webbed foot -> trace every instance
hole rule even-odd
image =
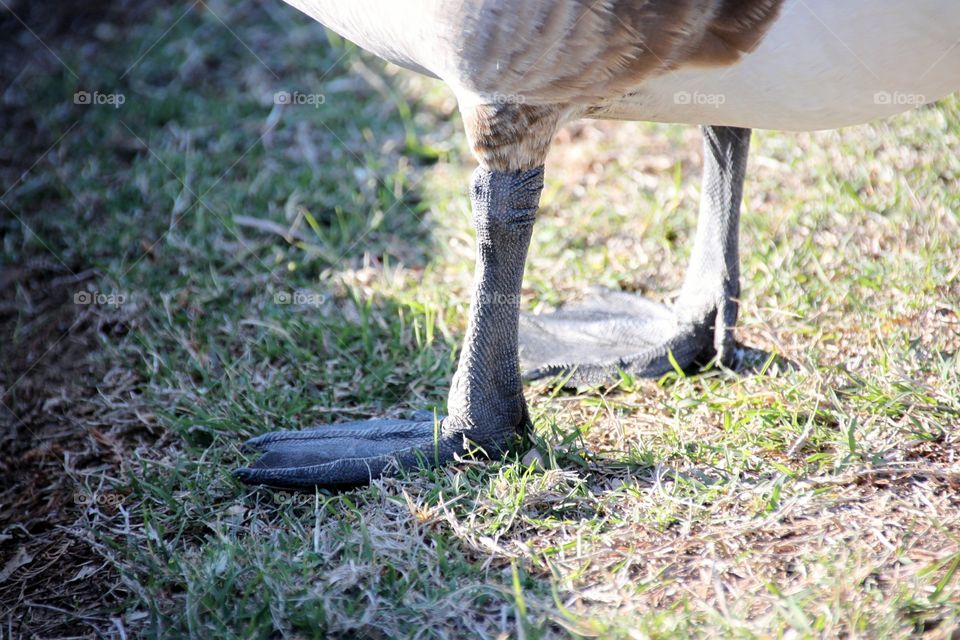
[[[525,378],[533,380],[558,375],[564,375],[568,387],[606,383],[615,380],[621,370],[638,377],[658,377],[679,367],[684,370],[696,364],[705,365],[714,359],[727,366],[732,365],[735,348],[732,331],[737,311],[718,311],[717,306],[726,305],[724,301],[713,307],[677,311],[663,305],[626,292],[597,290],[580,302],[564,306],[553,313],[520,316],[520,359]]]
[[[297,431],[279,431],[267,433],[247,441],[244,446],[264,454],[251,466],[235,470],[233,474],[244,482],[288,489],[312,489],[316,487],[344,488],[364,485],[393,469],[412,469],[424,466],[438,466],[449,463],[471,451],[488,456],[500,455],[512,447],[511,432],[517,433],[522,425],[502,431],[502,441],[475,442],[469,439],[469,430],[463,422],[451,417],[438,417],[435,421],[432,417],[424,420],[379,419],[335,424]]]

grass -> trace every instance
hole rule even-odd
[[[70,16],[66,32],[44,21],[43,9],[13,6],[57,57],[19,26],[22,66],[6,79],[2,206],[3,442],[0,464],[0,637],[65,635],[233,637],[569,637],[955,637],[960,616],[960,464],[958,460],[960,307],[960,102],[957,95],[882,123],[813,134],[755,133],[743,215],[743,300],[738,338],[797,366],[759,365],[762,372],[622,381],[613,388],[566,392],[554,381],[528,386],[536,449],[486,464],[472,463],[377,482],[367,489],[337,494],[298,495],[246,489],[229,476],[245,459],[237,444],[263,431],[443,407],[469,300],[474,250],[465,185],[472,167],[452,96],[441,84],[379,63],[278,2],[113,8],[105,17]],[[540,312],[599,284],[667,299],[680,284],[698,203],[700,148],[695,128],[586,121],[566,128],[555,141],[525,280],[524,307]],[[73,104],[76,91],[125,96],[122,106]],[[275,106],[277,91],[323,96],[323,104]]]

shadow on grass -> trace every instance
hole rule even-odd
[[[85,627],[97,635],[112,633],[111,616],[137,598],[120,577],[124,564],[113,552],[140,539],[144,502],[169,505],[160,518],[191,520],[164,492],[166,484],[136,484],[146,464],[170,465],[168,457],[197,455],[193,468],[204,468],[204,454],[222,432],[234,438],[247,425],[297,424],[300,417],[337,415],[359,404],[394,402],[411,384],[422,397],[435,398],[434,383],[449,372],[448,358],[392,318],[421,316],[423,311],[402,303],[375,306],[359,288],[336,283],[337,273],[401,264],[422,271],[437,251],[419,185],[424,170],[441,156],[420,134],[441,117],[422,107],[426,124],[409,119],[412,99],[378,66],[387,92],[358,80],[348,68],[361,54],[351,46],[328,42],[324,29],[278,2],[242,6],[114,3],[109,7],[13,2],[0,19],[4,57],[2,128],[2,285],[0,299],[3,458],[0,467],[5,486],[0,559],[7,579],[0,590],[4,622],[12,633],[50,637]],[[89,502],[107,487],[130,511]],[[406,375],[403,368],[421,366],[432,373],[421,384]],[[312,103],[286,103],[276,94],[323,96]]]

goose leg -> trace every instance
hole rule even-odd
[[[243,482],[295,489],[363,485],[393,469],[442,464],[477,448],[489,456],[500,456],[512,447],[529,423],[517,356],[519,297],[528,246],[543,184],[543,166],[525,171],[501,172],[480,168],[473,174],[471,194],[474,226],[477,232],[477,255],[474,287],[466,336],[448,399],[448,415],[437,420],[372,420],[324,426],[300,431],[277,431],[248,440],[247,446],[264,453],[252,466],[234,471]]]
[[[705,153],[701,203],[694,247],[680,296],[672,308],[623,292],[601,292],[574,306],[566,306],[551,314],[522,316],[520,326],[521,362],[528,380],[562,374],[569,375],[567,386],[599,384],[616,380],[619,369],[643,377],[657,377],[674,369],[669,355],[683,368],[718,357],[726,365],[731,365],[735,347],[733,329],[737,319],[739,286],[738,223],[743,184],[751,130],[731,127],[703,126]]]

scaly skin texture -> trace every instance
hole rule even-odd
[[[499,456],[513,448],[530,422],[522,391],[517,342],[520,291],[528,246],[543,185],[543,166],[524,171],[501,172],[478,168],[472,178],[473,223],[477,232],[477,255],[474,288],[466,336],[448,399],[448,415],[437,420],[372,420],[324,426],[306,430],[272,432],[247,441],[247,446],[264,454],[252,467],[238,469],[234,474],[244,482],[291,489],[312,489],[316,487],[347,487],[365,484],[395,469],[444,464],[475,449],[489,456]]]
[[[713,352],[724,364],[730,364],[735,344],[733,330],[737,320],[740,290],[739,253],[739,218],[751,133],[750,129],[702,126],[704,138],[704,165],[699,216],[694,246],[683,286],[676,304],[676,314],[681,324],[713,326]]]
[[[684,369],[717,356],[722,364],[731,365],[735,348],[733,329],[737,319],[739,286],[738,226],[743,184],[749,147],[750,130],[736,127],[704,127],[704,169],[699,219],[694,248],[681,293],[673,309],[625,293],[604,291],[594,294],[581,303],[567,306],[551,314],[522,317],[520,334],[521,359],[528,378],[533,379],[556,375],[567,375],[566,386],[573,387],[617,381],[620,369],[641,377],[657,377],[674,369],[674,362]]]

